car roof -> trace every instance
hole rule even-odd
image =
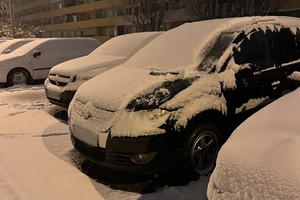
[[[49,41],[59,41],[64,42],[62,41],[77,40],[85,40],[83,41],[90,40],[94,40],[98,42],[97,40],[90,38],[38,38],[36,40],[24,45],[13,52],[16,54],[22,54],[26,53],[34,48],[39,45]]]
[[[202,21],[184,24],[160,35],[148,44],[131,58],[124,66],[139,68],[143,68],[145,69],[162,71],[169,70],[179,70],[187,68],[187,67],[195,69],[197,68],[209,46],[214,43],[219,35],[224,32],[246,31],[250,31],[256,28],[260,28],[264,29],[269,26],[289,27],[300,27],[300,19],[289,17],[272,17],[251,17],[229,18]]]
[[[26,41],[32,41],[36,39],[34,38],[23,38],[21,39],[16,39],[8,40],[0,44],[0,52],[1,52],[8,48],[12,45],[19,42]]]

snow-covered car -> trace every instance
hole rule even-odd
[[[20,84],[25,83],[29,83],[34,80],[42,79],[46,79],[50,69],[54,66],[62,62],[75,58],[79,57],[84,56],[90,53],[100,45],[99,41],[94,39],[88,38],[44,38],[42,39],[37,39],[31,42],[24,45],[12,52],[8,54],[0,56],[0,83],[6,83],[9,85]]]
[[[0,44],[0,55],[3,54],[8,54],[12,52],[18,48],[36,39],[34,38],[25,38],[23,39],[15,39],[9,40],[5,42]]]
[[[219,149],[230,134],[230,127],[236,117],[248,110],[269,102],[270,99],[279,97],[287,89],[292,89],[287,82],[287,77],[300,67],[299,53],[300,35],[300,20],[296,18],[284,17],[247,17],[211,20],[185,24],[160,35],[143,48],[124,64],[101,74],[83,84],[77,91],[69,107],[69,123],[72,141],[76,149],[87,158],[103,166],[132,173],[150,173],[177,167],[183,172],[196,171],[201,174],[210,172],[213,168]]]
[[[67,108],[79,86],[88,80],[97,75],[115,67],[127,61],[131,57],[140,49],[163,32],[145,32],[143,33],[134,33],[116,37],[106,42],[91,53],[89,55],[75,59],[56,65],[50,70],[49,75],[45,82],[45,89],[47,97],[51,103]]]
[[[293,199],[300,199],[300,122],[300,108],[299,104],[300,100],[300,88],[270,104],[253,115],[249,118],[236,129],[221,149],[218,155],[216,167],[210,178],[208,186],[207,194],[208,200],[215,199],[276,199],[280,200]]]

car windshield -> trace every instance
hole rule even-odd
[[[197,69],[200,71],[207,71],[211,70],[222,55],[229,46],[233,40],[238,34],[238,32],[225,32],[220,35],[216,41],[211,47],[209,51],[205,55],[202,61]]]
[[[215,36],[219,35],[227,27],[219,28],[223,23],[225,19],[221,19],[217,20],[204,21],[193,23],[188,23],[181,26],[173,29],[162,34],[156,38],[148,44],[133,56],[124,66],[128,67],[133,68],[145,69],[155,71],[173,72],[188,68],[197,68],[204,55],[203,49],[214,44],[211,43],[215,41]]]

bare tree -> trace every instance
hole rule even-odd
[[[4,2],[0,2],[0,37],[19,38],[36,37],[39,32],[39,29],[32,25],[24,24],[19,23],[14,21],[12,23],[11,21],[10,14],[8,6]]]
[[[123,16],[125,21],[127,21],[134,25],[138,28],[138,31],[159,31],[164,21],[170,14],[170,9],[169,11],[166,3],[165,0],[125,0],[124,9],[121,13]]]
[[[276,11],[288,0],[188,0],[187,13],[195,19],[197,20],[210,19],[226,17],[239,17],[244,16],[263,15],[261,16],[267,15],[272,12]]]

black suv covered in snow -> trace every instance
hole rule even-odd
[[[232,124],[236,122],[245,112],[268,103],[282,95],[284,91],[294,89],[293,80],[289,78],[292,73],[300,70],[300,19],[285,17],[247,17],[240,18],[211,20],[185,24],[162,34],[149,43],[124,64],[106,72],[88,81],[80,87],[69,107],[69,122],[72,142],[79,152],[92,161],[109,168],[132,173],[149,173],[170,169],[176,166],[186,171],[196,171],[200,173],[206,173],[212,170],[220,147],[230,135]]]

